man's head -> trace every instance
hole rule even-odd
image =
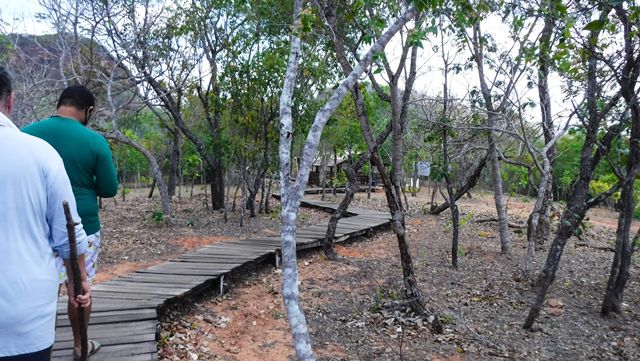
[[[2,66],[0,66],[0,111],[8,117],[13,110],[13,92],[11,78],[7,70]]]
[[[79,121],[85,126],[88,122],[90,117],[94,109],[95,101],[94,96],[89,89],[82,85],[74,85],[66,88],[61,94],[57,104],[57,110],[59,115],[73,118]]]

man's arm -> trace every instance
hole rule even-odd
[[[75,295],[73,272],[71,267],[71,263],[69,259],[64,260],[64,265],[66,269],[67,279],[66,286],[67,290],[67,294],[72,306],[77,307],[80,305],[83,307],[88,307],[90,303],[91,297],[91,292],[90,285],[87,279],[87,275],[86,271],[84,258],[84,254],[78,256],[78,263],[79,265],[82,283],[83,295]]]
[[[112,153],[106,140],[100,136],[101,140],[97,146],[95,174],[95,188],[97,196],[105,198],[113,197],[117,194],[118,184],[117,174],[113,160]]]
[[[79,220],[75,199],[72,191],[70,182],[61,159],[52,149],[52,155],[44,165],[45,169],[47,200],[47,204],[46,217],[50,232],[50,241],[52,247],[64,261],[68,271],[69,282],[71,282],[72,274],[69,261],[70,255],[69,239],[66,226],[66,218],[64,213],[63,202],[68,201],[73,220]],[[75,232],[78,257],[78,261],[83,281],[83,285],[84,295],[75,297],[73,293],[72,287],[67,287],[71,302],[74,306],[81,305],[85,307],[88,306],[90,298],[90,287],[86,279],[86,273],[84,261],[84,255],[87,245],[87,237],[81,223],[78,221],[75,227]]]

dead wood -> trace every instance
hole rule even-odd
[[[493,218],[484,218],[475,220],[476,223],[483,223],[494,222],[498,222],[498,219],[495,217],[491,217]],[[509,222],[508,225],[509,227],[518,229],[522,229],[527,228],[527,225],[525,224],[520,224]]]

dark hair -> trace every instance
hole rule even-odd
[[[59,99],[57,103],[57,108],[60,108],[62,106],[71,106],[81,111],[95,105],[95,100],[94,96],[89,89],[82,85],[74,85],[66,88],[61,94]]]
[[[8,72],[5,68],[4,66],[0,65],[0,100],[4,99],[7,96],[11,94],[12,90],[12,84],[11,77]]]

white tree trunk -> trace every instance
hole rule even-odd
[[[282,204],[281,227],[283,274],[282,292],[298,360],[314,360],[305,317],[299,300],[298,275],[295,238],[297,213],[307,184],[312,163],[315,157],[322,131],[330,116],[339,105],[349,90],[369,66],[375,53],[382,50],[397,31],[415,16],[416,8],[410,8],[389,28],[385,32],[369,50],[352,72],[335,90],[327,102],[317,113],[303,149],[301,162],[297,173],[295,185],[291,185],[291,142],[293,134],[291,107],[300,54],[301,42],[297,34],[300,30],[300,15],[301,0],[294,0],[293,32],[291,38],[291,49],[280,102],[280,145],[279,149],[281,198]]]

